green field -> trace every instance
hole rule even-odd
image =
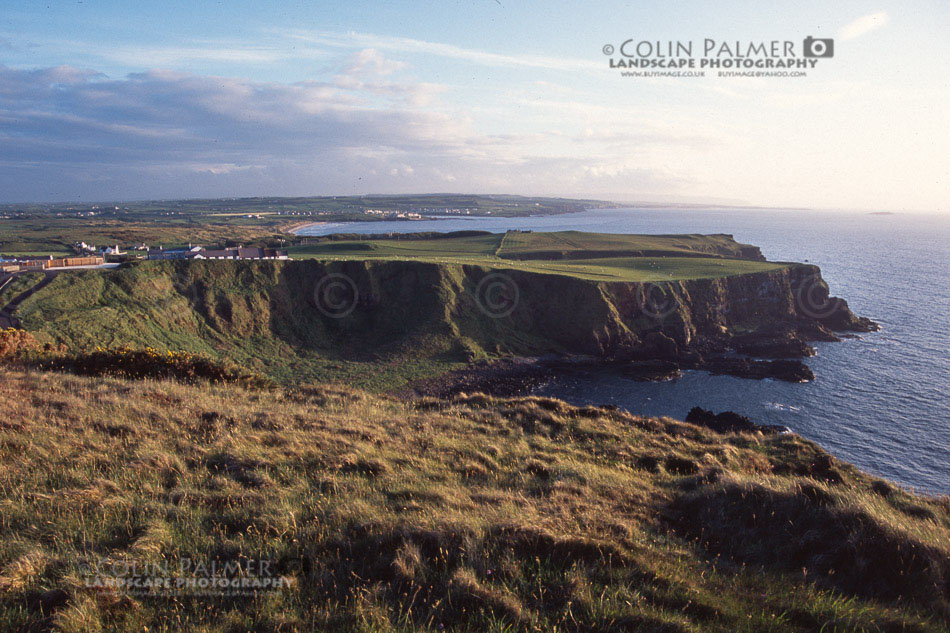
[[[510,232],[503,234],[452,236],[447,234],[434,239],[385,239],[369,237],[342,241],[327,240],[319,243],[292,247],[289,251],[292,258],[328,261],[352,261],[375,260],[416,261],[445,264],[466,264],[570,276],[590,280],[647,282],[711,278],[782,269],[785,264],[746,259],[758,250],[736,242],[727,235],[630,235],[602,234],[568,231],[547,233]]]

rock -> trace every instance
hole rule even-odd
[[[831,300],[838,302],[839,309],[835,310],[830,314],[818,319],[821,324],[833,331],[871,332],[880,330],[880,325],[866,317],[858,317],[850,310],[847,303],[844,299],[836,298],[832,298]]]
[[[472,393],[479,392],[496,396],[509,397],[526,394],[556,374],[554,367],[535,358],[513,358],[479,362],[457,370],[450,371],[435,377],[418,381],[409,388],[395,393],[399,397],[409,398],[424,397],[448,398],[461,393]]]
[[[805,382],[814,380],[814,374],[805,364],[797,360],[784,360],[762,361],[737,357],[720,357],[706,360],[701,367],[713,374],[720,375],[729,375],[742,378],[759,379],[769,378],[791,382]]]
[[[678,355],[678,345],[674,339],[661,332],[650,332],[644,339],[641,354],[644,359],[668,360],[672,361],[676,359]]]
[[[685,419],[686,422],[705,427],[720,433],[741,432],[759,432],[770,434],[788,432],[787,427],[774,425],[762,425],[755,423],[747,417],[728,410],[717,414],[699,407],[695,407],[690,410]]]
[[[681,377],[682,373],[677,363],[671,361],[659,360],[648,360],[646,361],[636,361],[624,366],[622,373],[625,377],[639,381],[663,381],[675,379]]]
[[[676,361],[681,369],[697,369],[702,367],[704,360],[699,351],[693,350],[684,350],[686,351],[681,351]]]
[[[738,353],[750,356],[774,359],[803,358],[815,355],[815,350],[803,340],[794,333],[788,333],[784,335],[760,335],[756,333],[739,336],[733,339],[732,344],[734,350]]]
[[[796,331],[799,338],[809,341],[832,342],[840,342],[841,338],[820,322],[811,320],[803,322],[799,324]]]

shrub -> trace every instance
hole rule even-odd
[[[35,365],[42,369],[63,371],[90,376],[101,376],[106,375],[132,379],[153,378],[172,378],[188,383],[194,383],[199,381],[239,383],[256,387],[271,386],[271,380],[203,356],[183,351],[159,351],[149,347],[144,350],[136,350],[122,347],[115,349],[97,348],[92,352],[68,353],[37,358]]]
[[[40,345],[30,333],[24,330],[14,328],[0,329],[0,359],[8,359],[20,357],[24,352],[31,352],[39,349]]]

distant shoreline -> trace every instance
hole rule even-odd
[[[324,221],[319,221],[315,222],[311,222],[297,223],[290,226],[285,229],[286,232],[298,236],[299,232],[312,226],[316,226],[328,224],[328,222]]]
[[[457,219],[457,218],[437,216],[425,216],[420,220],[408,220],[402,219],[380,220],[368,220],[360,219],[328,221],[320,221],[295,224],[288,228],[286,232],[296,235],[300,235],[300,232],[312,226],[320,226],[330,224],[351,224],[355,225],[360,224],[370,225],[384,221],[400,221],[409,224],[419,221],[436,221]],[[490,217],[492,216],[463,216],[473,218]]]

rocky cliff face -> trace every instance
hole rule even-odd
[[[320,285],[332,278],[343,283],[337,295],[315,293],[314,302],[337,306],[337,315],[324,310],[323,324],[345,337],[382,329],[393,339],[420,337],[436,332],[456,342],[455,349],[476,357],[483,352],[502,355],[582,355],[610,361],[662,361],[675,364],[672,369],[695,368],[755,378],[811,379],[811,372],[801,363],[776,360],[805,357],[814,352],[807,342],[837,340],[836,331],[870,331],[877,326],[852,314],[845,301],[831,296],[817,266],[794,264],[777,271],[707,279],[651,283],[597,282],[571,277],[469,266],[453,266],[400,262],[358,262],[323,264],[300,262],[309,272],[300,278]],[[660,373],[670,375],[670,366]]]
[[[834,331],[869,331],[877,326],[852,314],[845,301],[831,296],[817,266],[793,265],[779,271],[718,278],[656,283],[602,283],[567,277],[511,271],[490,271],[467,266],[454,276],[448,310],[461,335],[470,337],[486,345],[499,345],[527,353],[533,341],[544,341],[567,352],[608,357],[638,355],[649,346],[647,339],[656,334],[673,341],[677,347],[701,350],[724,349],[736,341],[749,346],[757,337],[805,341],[836,339]],[[661,357],[665,350],[650,350]]]

